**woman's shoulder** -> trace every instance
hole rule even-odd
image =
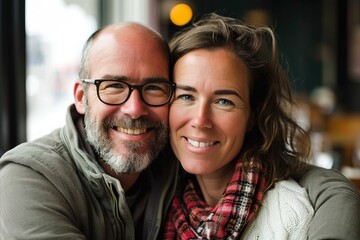
[[[243,239],[306,239],[308,228],[314,212],[307,194],[306,190],[299,185],[296,181],[290,179],[277,182],[274,187],[266,192],[259,211],[255,216],[251,223],[247,227],[244,233]]]
[[[312,206],[307,192],[305,188],[301,187],[296,181],[292,179],[283,180],[276,183],[274,187],[266,193],[266,198],[267,204],[271,206],[276,205],[280,207],[279,212],[286,215],[291,214],[295,214],[292,219],[306,215],[315,213]]]
[[[305,236],[309,227],[310,222],[314,214],[314,210],[311,204],[307,191],[302,187],[294,180],[290,179],[281,181],[275,184],[275,187],[267,192],[265,201],[264,202],[267,206],[268,211],[275,216],[279,216],[277,220],[284,228],[285,232],[292,237],[288,239],[297,239],[298,236],[300,239]]]
[[[269,194],[275,194],[280,195],[286,197],[289,195],[293,198],[293,197],[306,198],[309,202],[309,198],[306,189],[299,185],[300,184],[293,179],[288,179],[286,180],[282,180],[276,183],[273,188],[268,191]]]

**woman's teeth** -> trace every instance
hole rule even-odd
[[[216,142],[215,141],[209,142],[201,142],[190,139],[188,139],[186,140],[190,143],[189,144],[195,147],[207,147],[212,145]]]

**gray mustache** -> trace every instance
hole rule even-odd
[[[120,119],[110,118],[111,119],[106,119],[104,126],[107,128],[114,126],[125,128],[158,128],[162,126],[162,123],[158,121],[154,121],[146,118],[133,119],[129,118],[124,118]]]

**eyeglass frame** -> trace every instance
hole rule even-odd
[[[84,83],[90,83],[95,85],[96,87],[97,95],[99,100],[105,104],[114,106],[123,104],[124,103],[129,99],[134,89],[138,90],[139,94],[141,98],[142,102],[149,106],[154,107],[160,107],[165,105],[169,103],[176,89],[176,83],[164,80],[154,80],[146,82],[143,84],[137,84],[133,85],[121,80],[115,79],[94,79],[80,78],[80,80]],[[99,89],[99,87],[102,82],[106,82],[107,81],[112,81],[121,83],[126,85],[129,89],[128,95],[123,102],[115,104],[108,103],[102,100],[100,96]],[[167,101],[164,103],[159,105],[155,105],[147,103],[144,99],[142,92],[143,87],[148,84],[152,84],[150,83],[165,83],[170,85],[170,89],[171,91]]]

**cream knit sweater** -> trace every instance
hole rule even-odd
[[[270,190],[265,194],[263,202],[257,214],[246,228],[241,238],[241,239],[262,240],[298,240],[307,239],[307,234],[310,222],[314,214],[314,211],[307,194],[306,190],[300,186],[293,180],[285,180],[277,183],[274,188]]]

